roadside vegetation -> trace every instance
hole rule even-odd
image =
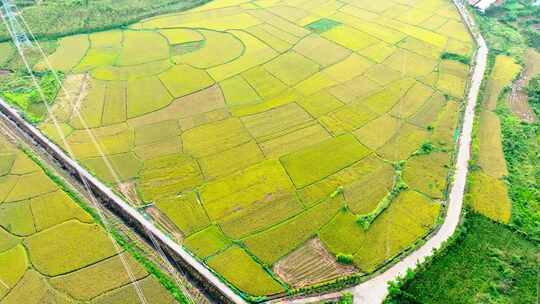
[[[394,289],[390,297],[386,300],[386,304],[418,304],[461,303],[465,304],[482,303],[535,303],[537,299],[538,267],[539,259],[538,254],[540,247],[537,243],[527,239],[520,233],[502,224],[494,222],[479,214],[472,212],[466,216],[465,221],[461,228],[462,234],[439,256],[419,268],[415,274],[410,274],[408,279],[400,289]]]
[[[502,5],[490,9],[484,14],[474,13],[490,49],[489,65],[484,80],[475,123],[472,155],[466,199],[469,210],[459,231],[446,247],[418,269],[392,285],[387,303],[532,303],[538,300],[538,287],[540,240],[540,184],[538,178],[540,174],[540,124],[537,117],[540,113],[540,89],[539,85],[540,73],[534,49],[538,47],[535,34],[530,34],[531,24],[538,24],[539,6],[533,6],[531,1],[504,1]],[[523,87],[526,105],[534,115],[532,119],[526,119],[511,104],[518,92]]]
[[[503,146],[505,157],[507,161],[509,173],[508,177],[509,189],[509,193],[513,203],[511,224],[538,241],[540,240],[540,184],[538,178],[540,175],[540,160],[538,156],[540,152],[540,125],[537,119],[533,124],[526,124],[517,119],[506,107],[502,106],[498,110],[498,114],[501,119],[503,139]],[[540,114],[540,104],[533,99],[530,105],[534,108],[536,115]],[[529,87],[531,94],[536,94],[533,88]]]

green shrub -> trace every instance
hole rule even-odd
[[[349,254],[346,254],[338,253],[336,257],[337,262],[338,262],[342,264],[350,265],[353,264],[353,255]]]
[[[394,164],[395,172],[395,180],[394,185],[391,191],[384,197],[383,197],[374,210],[367,214],[362,214],[358,215],[356,221],[364,230],[368,230],[371,224],[385,209],[389,207],[396,197],[403,191],[408,189],[408,185],[403,181],[402,174],[403,167],[405,166],[405,161],[400,161]]]
[[[528,40],[528,44],[532,47],[538,50],[540,50],[540,32],[537,30],[533,29],[529,29],[525,32],[525,36],[526,35]]]
[[[444,52],[441,56],[441,59],[446,60],[452,60],[460,62],[467,65],[470,64],[470,58],[467,57],[462,55],[448,52]]]
[[[537,261],[538,245],[514,230],[506,226],[492,221],[477,213],[470,213],[465,216],[464,225],[459,228],[457,236],[453,237],[448,245],[436,253],[435,258],[430,258],[414,271],[409,271],[404,278],[401,278],[389,285],[389,298],[384,302],[388,304],[421,303],[533,303],[537,298],[536,279],[538,275]]]
[[[435,145],[433,145],[431,141],[425,141],[420,147],[414,154],[415,155],[425,155],[430,154],[430,153],[435,151],[436,149]]]
[[[341,297],[338,302],[338,304],[352,304],[353,302],[353,295],[351,293],[347,292],[341,296]]]
[[[45,99],[43,99],[39,91],[35,87],[32,82],[26,81],[21,81],[13,82],[13,84],[6,84],[2,85],[2,92],[0,95],[5,98],[7,102],[22,110],[24,117],[28,119],[31,123],[37,123],[41,121],[46,113],[46,106],[42,103],[46,102],[49,105],[53,103],[61,86],[61,83],[57,81],[55,76],[51,71],[37,75],[38,81]],[[59,73],[60,82],[63,78],[63,74]]]
[[[532,103],[539,104],[540,106],[540,74],[530,80],[527,90],[529,98],[529,102]]]

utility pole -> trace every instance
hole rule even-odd
[[[3,20],[6,27],[12,38],[13,42],[18,49],[22,49],[27,48],[32,46],[32,43],[28,37],[24,28],[20,23],[18,19],[16,14],[17,10],[16,6],[12,2],[12,0],[0,0],[0,14]]]

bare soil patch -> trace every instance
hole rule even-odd
[[[140,206],[142,203],[137,192],[135,182],[124,182],[118,184],[118,188],[120,192],[124,195],[131,204],[136,206]]]
[[[80,108],[82,103],[88,94],[89,89],[88,86],[89,78],[88,74],[67,75],[63,82],[63,90],[60,90],[52,109],[55,118],[61,122],[68,121]],[[45,122],[52,122],[52,118],[48,118]]]
[[[274,267],[274,272],[286,282],[297,288],[319,283],[350,274],[356,273],[357,269],[353,266],[339,264],[333,255],[329,253],[318,238],[314,238],[278,262]]]
[[[510,96],[508,98],[508,104],[511,111],[523,121],[529,123],[534,122],[536,118],[534,112],[531,108],[528,103],[528,96],[525,87],[526,79],[521,78],[514,83]]]
[[[523,121],[530,123],[534,122],[536,119],[534,112],[528,102],[528,96],[526,90],[527,85],[531,78],[540,73],[540,53],[539,53],[533,49],[529,49],[524,56],[525,68],[520,78],[514,84],[510,95],[507,100],[511,111]]]
[[[172,236],[173,240],[179,243],[183,241],[184,237],[182,233],[172,221],[163,213],[159,209],[154,206],[150,206],[145,209],[146,213],[150,215],[158,224],[165,228],[168,233]]]

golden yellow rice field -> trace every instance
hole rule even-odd
[[[54,67],[67,73],[66,82],[87,73],[89,88],[80,105],[72,104],[77,98],[60,95],[56,102],[61,111],[64,134],[59,134],[46,122],[38,127],[57,143],[64,135],[79,161],[113,188],[126,181],[134,184],[140,200],[153,205],[183,234],[183,246],[246,296],[258,297],[286,292],[301,279],[311,284],[339,276],[371,272],[412,245],[434,227],[445,194],[454,146],[454,138],[470,67],[440,57],[445,52],[471,57],[474,45],[450,0],[400,1],[358,1],[216,0],[191,11],[149,18],[124,29],[60,39],[58,50],[49,57]],[[336,257],[341,253],[353,254],[354,271],[335,272],[325,269],[312,278],[303,277],[304,271],[290,270],[294,275],[272,270],[307,242],[320,242],[324,257]],[[386,199],[400,178],[410,189],[398,195],[365,232],[355,219],[372,211]],[[107,160],[102,158],[90,137],[84,135],[85,124],[91,128]],[[9,200],[25,198],[15,185],[15,191],[0,191]],[[438,152],[419,154],[423,146],[432,144]],[[107,170],[108,160],[119,179]],[[37,192],[49,191],[44,184]],[[367,240],[369,245],[352,243]],[[6,185],[18,182],[6,179]]]
[[[112,245],[114,241],[102,226],[96,223],[91,215],[84,210],[66,193],[46,175],[42,168],[14,144],[6,140],[4,132],[0,134],[0,227],[0,302],[13,304],[26,303],[96,303],[122,290],[125,296],[137,301],[137,296],[132,279],[120,259],[124,260],[135,281],[141,280],[152,286],[151,292],[146,288],[142,288],[147,300],[153,303],[175,303],[173,296],[128,253]]]

